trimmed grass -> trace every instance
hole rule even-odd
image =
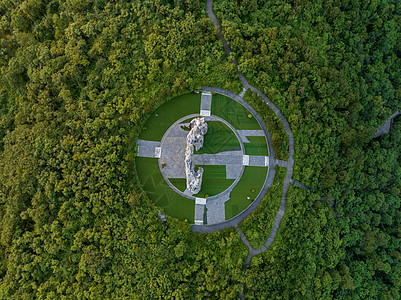
[[[275,177],[272,185],[263,199],[262,202],[255,211],[253,211],[251,215],[238,225],[240,227],[247,237],[252,247],[259,248],[264,244],[269,236],[274,224],[274,220],[280,206],[283,188],[283,183],[288,169],[276,166],[275,169]]]
[[[218,194],[222,192],[230,186],[234,181],[234,179],[226,179],[226,167],[221,165],[196,165],[196,169],[201,166],[204,170],[202,181],[202,186],[200,192],[193,196],[204,198],[206,194],[212,196]]]
[[[200,112],[201,94],[194,94],[188,93],[172,99],[162,105],[149,117],[139,138],[144,140],[161,141],[162,138],[166,130],[175,122],[182,117],[187,115],[199,113]]]
[[[179,190],[183,192],[186,190],[186,179],[184,178],[169,178],[169,181]]]
[[[238,140],[234,132],[226,125],[222,122],[218,121],[208,121],[208,130],[204,138],[204,144],[202,148],[195,152],[195,154],[215,154],[225,150],[236,148],[240,149],[240,145]]]
[[[243,106],[241,104],[230,98],[219,94],[215,94],[212,96],[211,109],[211,113],[220,117],[221,117],[230,123],[235,129],[240,130],[260,130],[261,128],[259,124],[253,116],[249,119],[250,112]]]
[[[267,147],[266,138],[262,136],[248,136],[250,137],[246,137],[250,140],[251,143],[244,143],[246,155],[264,156],[268,156],[268,151]]]
[[[242,178],[232,191],[230,200],[225,203],[225,210],[226,220],[230,219],[242,211],[249,206],[251,202],[255,199],[263,185],[266,178],[268,168],[264,167],[246,166]],[[247,199],[248,196],[251,199]]]
[[[164,209],[167,214],[182,220],[187,219],[191,223],[195,222],[194,221],[195,202],[194,201],[181,196],[171,189],[164,180],[159,169],[157,159],[141,157],[136,157],[136,169],[139,170],[138,176],[149,198],[159,207]]]

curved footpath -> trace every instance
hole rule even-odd
[[[274,240],[282,218],[285,212],[286,204],[286,197],[292,177],[294,160],[294,138],[288,122],[282,112],[258,89],[250,85],[243,74],[238,68],[238,63],[234,58],[231,62],[235,64],[237,72],[245,90],[250,89],[258,94],[262,99],[276,114],[279,117],[288,136],[289,150],[289,158],[286,164],[287,170],[286,176],[284,180],[282,198],[279,210],[275,218],[272,230],[268,238],[261,248],[255,249],[252,247],[246,237],[240,229],[234,224],[235,228],[240,234],[242,240],[249,249],[249,253],[246,262],[245,268],[247,268],[253,256],[261,253],[267,250]],[[224,48],[228,56],[230,56],[231,50],[223,35],[221,27],[213,11],[213,0],[208,0],[206,11],[209,17],[218,29],[218,33]],[[217,92],[221,89],[212,88]],[[241,298],[244,298],[243,293],[240,293]],[[251,106],[244,101],[241,99],[247,106]],[[262,191],[264,192],[263,197],[266,193],[267,189]],[[272,166],[269,170],[275,167],[271,165]],[[273,178],[269,179],[273,181]]]

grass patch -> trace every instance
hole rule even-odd
[[[242,211],[251,204],[251,202],[255,199],[263,185],[266,178],[267,172],[267,167],[246,166],[243,174],[241,179],[232,191],[230,200],[225,203],[225,210],[226,220],[230,219]],[[251,199],[247,199],[248,196]]]
[[[212,96],[211,109],[211,113],[220,117],[224,119],[230,123],[235,129],[240,130],[260,130],[261,128],[259,124],[256,119],[252,115],[250,119],[248,116],[250,113],[245,107],[236,101],[228,97],[224,96],[220,94],[215,94]]]
[[[221,165],[198,165],[195,167],[202,167],[204,170],[202,181],[202,186],[200,192],[193,196],[205,198],[207,193],[207,195],[212,196],[218,194],[222,192],[230,186],[234,181],[234,179],[226,179],[226,167]]]
[[[208,121],[208,130],[204,138],[204,143],[202,148],[195,152],[195,154],[215,154],[225,150],[236,148],[240,149],[240,145],[238,140],[234,132],[226,125],[222,122],[218,121]]]
[[[288,169],[276,166],[275,169],[275,175],[273,183],[258,208],[253,211],[251,215],[238,225],[245,234],[253,248],[260,248],[266,241],[269,236],[274,223],[274,219],[280,206],[283,187],[283,183],[287,170]]]
[[[179,190],[183,192],[186,190],[186,179],[184,178],[169,178],[169,181]]]
[[[136,157],[136,167],[139,179],[142,184],[145,191],[150,199],[159,207],[164,209],[167,214],[182,220],[187,219],[190,223],[194,223],[194,217],[195,203],[194,201],[181,196],[171,189],[165,181],[162,176],[159,169],[157,159],[141,157]]]
[[[200,112],[201,95],[197,94],[188,93],[177,97],[170,100],[165,103],[158,108],[152,113],[147,121],[144,126],[139,138],[145,140],[160,141],[168,128],[179,119],[183,117],[191,114],[195,114]]]
[[[268,151],[267,147],[266,138],[263,136],[248,136],[250,137],[246,137],[250,140],[251,143],[244,143],[246,155],[264,156],[268,156]]]

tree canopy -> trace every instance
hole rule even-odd
[[[243,271],[247,249],[234,229],[206,235],[192,233],[189,224],[169,217],[164,225],[158,218],[156,208],[148,199],[136,177],[134,167],[135,141],[147,117],[157,106],[175,96],[206,86],[216,86],[238,93],[243,89],[235,68],[225,53],[217,31],[206,14],[206,1],[195,0],[125,1],[0,0],[0,299],[206,299],[235,299],[241,289],[249,299],[345,298],[350,299],[399,299],[401,276],[401,181],[401,121],[395,119],[391,134],[371,140],[379,125],[401,106],[401,3],[395,0],[361,1],[293,1],[289,0],[249,1],[214,1],[214,10],[241,70],[251,84],[265,93],[287,117],[295,137],[295,161],[293,178],[310,187],[310,192],[291,185],[287,195],[287,209],[274,242],[267,252],[253,257],[249,270]],[[282,193],[275,187],[267,195],[260,209],[240,225],[256,245],[267,236]],[[280,159],[286,159],[287,142],[279,122],[254,94],[247,92],[244,97],[262,116],[273,136],[273,145]],[[274,183],[281,183],[283,172],[278,170]],[[318,201],[322,197],[336,202],[334,210],[329,202]]]

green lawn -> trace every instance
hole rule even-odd
[[[240,151],[240,145],[238,140],[234,132],[226,125],[222,122],[218,121],[208,121],[208,130],[204,138],[204,144],[202,148],[195,152],[195,154],[215,154],[225,150],[236,148]]]
[[[245,149],[247,155],[264,156],[268,156],[268,151],[267,147],[266,138],[263,136],[248,136],[250,137],[246,137],[250,140],[251,143],[244,143]]]
[[[164,209],[164,211],[169,215],[181,219],[188,219],[189,222],[194,223],[194,217],[195,205],[194,201],[181,196],[170,188],[163,178],[160,172],[157,159],[141,157],[136,157],[136,169],[139,170],[138,175],[141,182],[149,198],[158,206]]]
[[[160,141],[168,128],[179,119],[185,116],[192,114],[196,114],[200,112],[201,94],[196,94],[188,93],[175,98],[167,102],[162,105],[150,116],[145,125],[144,129],[140,135],[140,139],[147,140]]]
[[[230,219],[242,211],[251,204],[251,202],[255,199],[263,185],[266,178],[268,168],[264,167],[246,166],[242,177],[231,193],[231,199],[225,203],[225,210],[226,220]],[[248,201],[247,197],[251,197]]]
[[[221,165],[200,165],[196,167],[202,167],[204,170],[202,181],[202,186],[200,192],[194,196],[203,198],[207,194],[211,196],[218,194],[222,192],[230,186],[234,181],[234,179],[226,179],[226,167]]]
[[[212,96],[211,109],[211,113],[220,117],[224,119],[230,123],[235,129],[240,130],[260,130],[261,128],[259,124],[253,116],[249,119],[250,112],[242,105],[236,101],[228,97],[224,96],[220,94],[215,94]]]
[[[186,190],[186,178],[169,178],[169,181],[179,190],[183,192]]]

